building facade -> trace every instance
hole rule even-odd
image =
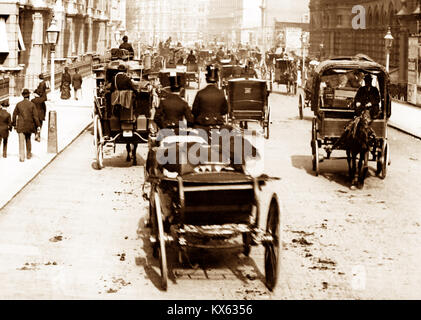
[[[390,67],[392,82],[404,87],[416,81],[415,77],[418,63],[414,56],[409,63],[409,53],[414,51],[418,52],[418,42],[421,2],[417,0],[344,0],[340,1],[332,0],[310,0],[310,26],[311,30],[310,41],[310,53],[315,56],[325,58],[331,56],[354,55],[360,53],[366,54],[376,61],[384,65],[386,61],[386,50],[384,37],[390,27],[394,40],[390,55]],[[410,41],[410,37],[416,37],[416,41]]]
[[[144,44],[155,46],[161,41],[165,42],[170,36],[174,42],[180,42],[186,45],[191,45],[204,39],[207,26],[207,6],[208,0],[127,0],[127,33],[134,42],[138,41]]]
[[[125,14],[119,14],[120,6],[125,8],[125,0],[0,0],[0,26],[1,38],[7,39],[7,48],[4,44],[0,49],[0,78],[9,78],[9,92],[13,95],[19,95],[23,87],[34,89],[38,82],[38,74],[44,73],[49,77],[50,63],[50,47],[47,41],[46,31],[54,18],[60,30],[58,43],[55,49],[56,55],[55,64],[59,81],[63,66],[78,64],[82,66],[85,61],[86,65],[93,54],[104,54],[106,49],[118,43],[115,35],[118,30],[119,34],[124,33],[125,21]]]

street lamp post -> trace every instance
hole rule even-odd
[[[49,45],[50,43],[51,61],[51,75],[50,80],[51,82],[50,87],[51,92],[53,92],[55,88],[55,47],[57,43],[60,31],[60,28],[56,25],[56,21],[53,17],[51,24],[47,30],[47,38]]]
[[[387,33],[384,38],[385,39],[386,57],[386,71],[389,72],[390,64],[390,53],[394,39],[391,32],[391,27],[388,27],[388,29]]]

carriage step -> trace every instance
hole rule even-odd
[[[174,240],[174,238],[173,237],[169,235],[165,235],[164,237],[164,241],[167,243],[169,242],[173,242]],[[152,244],[156,243],[157,241],[158,243],[158,239],[154,236],[150,236],[149,239]]]
[[[273,243],[274,239],[271,235],[264,233],[258,233],[256,234],[252,234],[252,242],[256,244],[264,244]]]

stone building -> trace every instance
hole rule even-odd
[[[170,36],[174,42],[180,42],[186,45],[194,43],[203,40],[205,31],[207,28],[207,6],[208,0],[141,0],[127,0],[127,17],[126,15],[128,34],[132,39],[148,45],[157,45],[161,41],[166,41]]]
[[[331,56],[354,55],[358,53],[366,54],[376,61],[384,65],[386,61],[386,52],[384,36],[390,26],[394,40],[390,55],[390,69],[393,82],[407,88],[409,69],[414,68],[415,62],[408,66],[408,53],[415,48],[409,45],[409,37],[419,34],[420,8],[420,1],[416,0],[344,0],[340,1],[332,0],[310,0],[310,53],[315,56],[325,58]],[[356,19],[357,15],[365,20]],[[355,21],[359,27],[355,29]]]
[[[46,31],[54,17],[61,31],[56,49],[56,87],[59,82],[64,64],[72,67],[77,66],[81,68],[83,73],[89,71],[92,55],[105,53],[106,49],[117,43],[115,36],[115,30],[122,32],[121,28],[125,26],[122,20],[126,16],[113,15],[113,11],[121,10],[117,6],[113,6],[114,2],[124,2],[123,8],[126,0],[0,0],[0,32],[6,33],[0,35],[1,39],[7,39],[7,48],[3,45],[0,51],[0,77],[9,79],[9,93],[18,96],[23,86],[33,90],[38,82],[38,75],[43,72],[49,78],[50,62],[50,47],[47,41]]]

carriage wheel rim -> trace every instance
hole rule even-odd
[[[161,285],[163,290],[167,290],[167,282],[168,276],[167,259],[165,246],[164,231],[163,226],[162,215],[160,207],[160,201],[158,193],[154,193],[155,210],[155,214],[157,222],[159,242],[158,253],[161,275]]]
[[[266,284],[271,292],[277,283],[280,251],[280,238],[279,209],[279,205],[276,200],[273,199],[271,202],[268,215],[268,219],[266,231],[270,233],[273,238],[273,242],[265,245],[265,274]]]
[[[97,135],[95,139],[96,140],[97,156],[97,162],[99,169],[102,169],[103,167],[103,145],[101,142],[101,133],[100,131],[102,130],[99,117],[97,116],[96,120],[97,120],[96,126],[97,128]]]
[[[299,116],[302,121],[303,118],[303,104],[301,96],[299,98]]]

